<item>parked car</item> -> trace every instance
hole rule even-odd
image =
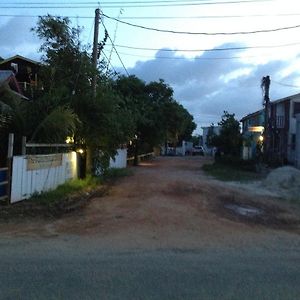
[[[192,155],[200,155],[204,156],[204,148],[201,146],[194,146],[192,151]]]

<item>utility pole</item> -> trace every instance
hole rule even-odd
[[[269,154],[270,150],[270,121],[269,123],[270,115],[270,102],[269,93],[270,83],[271,81],[269,76],[266,76],[262,78],[261,83],[261,87],[264,93],[264,97],[263,102],[265,110],[264,111],[264,118],[265,116],[264,125],[264,155],[265,159],[268,159]]]
[[[94,32],[93,51],[92,56],[92,60],[95,71],[95,73],[93,76],[92,82],[93,96],[96,97],[96,92],[97,74],[96,74],[98,55],[98,40],[99,30],[100,14],[100,10],[98,7],[95,11],[95,15]]]
[[[100,10],[99,8],[95,10],[95,14],[94,33],[93,49],[92,56],[92,62],[94,69],[94,73],[92,79],[92,87],[93,96],[94,100],[96,97],[97,77],[97,70],[98,50],[98,42],[99,28],[100,14]],[[87,175],[92,173],[93,161],[93,155],[94,149],[89,145],[87,145],[86,151],[86,155],[85,159],[86,159],[85,163],[86,167],[86,171]]]

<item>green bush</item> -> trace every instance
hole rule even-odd
[[[229,166],[233,168],[246,171],[255,172],[256,170],[256,164],[255,160],[244,160],[239,157],[226,155],[222,155],[224,156],[219,156],[215,158],[216,165],[217,164],[219,164]]]

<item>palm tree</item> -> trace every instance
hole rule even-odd
[[[6,157],[8,133],[14,133],[15,137],[16,145],[20,144],[22,136],[26,136],[28,141],[32,142],[55,143],[60,143],[65,141],[66,137],[74,134],[77,127],[80,123],[76,114],[68,106],[56,105],[55,98],[49,99],[52,97],[46,96],[31,100],[25,100],[11,90],[7,84],[0,86],[0,135],[1,141],[7,141],[1,144],[0,151],[1,158]],[[20,151],[17,146],[16,152]]]

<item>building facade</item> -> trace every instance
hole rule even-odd
[[[214,147],[210,146],[209,141],[210,137],[211,137],[214,135],[218,135],[220,134],[221,126],[210,125],[212,126],[205,127],[201,127],[203,131],[203,137],[202,139],[203,143],[202,147],[203,146],[205,154],[214,156],[212,155],[216,154],[214,152]]]
[[[297,159],[299,150],[297,147],[297,138],[299,134],[297,131],[297,114],[300,114],[300,93],[294,95],[276,100],[277,101],[270,102],[270,109],[267,115],[268,119],[266,123],[266,115],[264,109],[248,115],[241,119],[244,139],[243,146],[243,159],[249,159],[254,158],[257,154],[257,147],[262,139],[267,137],[268,149],[268,156],[273,160],[285,164],[287,163],[297,165]],[[265,127],[268,126],[267,136],[264,133]],[[266,141],[262,143],[265,145]]]

